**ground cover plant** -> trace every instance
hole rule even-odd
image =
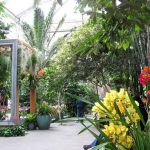
[[[15,136],[13,137],[18,136],[24,136],[26,132],[25,127],[22,125],[14,125],[16,126],[8,127],[1,127],[0,130],[0,136],[5,137],[12,137]]]

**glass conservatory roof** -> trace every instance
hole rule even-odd
[[[33,21],[33,15],[34,11],[33,6],[33,0],[7,0],[7,1],[5,6],[9,15],[9,20],[7,17],[7,22],[16,24],[12,29],[11,33],[9,34],[8,38],[18,38],[24,41],[23,34],[19,25],[20,20],[21,21],[24,21],[32,25]],[[74,0],[63,0],[63,4],[62,6],[58,5],[56,11],[54,19],[52,24],[52,28],[50,32],[54,32],[59,21],[65,14],[66,18],[64,23],[57,33],[55,37],[55,40],[64,35],[70,32],[70,30],[74,28],[79,26],[87,20],[87,16],[81,14],[75,10],[76,5],[76,1]],[[45,17],[52,5],[53,0],[42,0],[39,6],[44,12]],[[15,1],[15,5],[14,3]]]

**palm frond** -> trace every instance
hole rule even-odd
[[[43,36],[44,26],[44,16],[42,10],[40,8],[36,8],[35,10],[34,19],[34,30],[35,40],[36,48],[41,51],[42,50],[44,45],[42,37]]]
[[[26,70],[27,68],[27,72],[29,72],[33,77],[35,75],[37,63],[37,56],[35,52],[34,52],[28,60]]]
[[[55,31],[51,37],[50,35],[47,39],[47,46],[48,48],[53,38],[56,34],[59,29],[63,24],[65,20],[65,17],[67,16],[62,17],[62,18],[59,22],[57,26]]]
[[[54,55],[55,54],[56,54],[58,50],[58,46],[60,39],[58,39],[58,40],[54,42],[50,48],[50,50],[45,52],[48,54],[46,54],[46,58],[43,62],[41,68],[42,68],[46,67],[51,59]]]
[[[4,11],[3,2],[0,2],[0,14]]]
[[[24,33],[25,39],[26,37],[26,41],[33,47],[35,47],[34,34],[32,27],[27,23],[26,22],[22,22],[21,27]]]
[[[41,1],[42,0],[34,0],[33,3],[33,7],[37,7]]]
[[[63,3],[62,0],[57,0],[57,1],[62,7]]]
[[[51,7],[49,12],[45,20],[45,26],[44,33],[42,38],[44,42],[43,42],[44,44],[45,40],[47,37],[49,33],[47,32],[50,30],[51,26],[51,24],[53,20],[55,13],[57,3],[55,1],[52,5],[52,7]]]
[[[32,28],[28,23],[24,22],[22,24],[22,28],[27,41],[30,45],[38,50],[37,52],[36,50],[36,63],[33,64],[32,60],[32,56],[28,62],[29,66],[28,64],[27,70],[32,74],[36,73],[37,69],[45,67],[48,64],[50,60],[57,51],[58,49],[56,45],[57,41],[53,44],[56,46],[49,47],[52,39],[55,35],[58,29],[60,28],[64,21],[65,17],[62,18],[57,26],[56,30],[51,38],[51,33],[49,32],[51,28],[51,24],[53,20],[55,13],[57,2],[58,1],[54,1],[50,10],[45,20],[43,12],[40,8],[36,7],[35,6],[34,15],[34,24]],[[36,1],[36,0],[34,2],[37,7],[40,1],[41,0]],[[34,55],[35,54],[31,55],[34,56]]]

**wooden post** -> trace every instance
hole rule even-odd
[[[36,89],[34,88],[32,89],[30,89],[30,113],[35,113],[36,111]]]

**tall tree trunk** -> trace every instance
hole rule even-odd
[[[62,93],[58,92],[58,105],[61,109],[61,94]],[[58,113],[59,113],[59,121],[61,122],[61,126],[62,124],[61,119],[62,121],[61,113],[60,109]]]
[[[35,113],[36,111],[36,88],[32,88],[31,90],[30,88],[30,113]]]

